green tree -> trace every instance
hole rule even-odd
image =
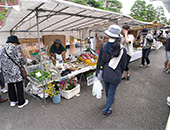
[[[87,5],[87,1],[85,0],[69,0],[72,2],[84,5]]]
[[[122,7],[122,3],[117,0],[107,0],[106,3],[106,9],[110,11],[117,12],[119,12],[119,14]]]
[[[98,8],[102,8],[102,3],[100,1],[92,0],[88,0],[87,3],[89,5],[92,7]]]
[[[84,5],[86,5],[97,8],[110,11],[116,12],[120,12],[120,11],[122,7],[122,3],[117,0],[97,0],[99,1],[95,0],[69,0],[72,2]]]
[[[142,0],[136,0],[134,4],[131,8],[131,12],[130,16],[131,16],[135,19],[141,21],[150,22],[156,19],[155,16],[155,10],[152,4],[146,5],[146,2]]]
[[[168,22],[167,21],[167,19],[165,15],[164,14],[164,10],[162,6],[158,6],[156,9],[156,17],[157,21],[164,23]]]
[[[156,19],[155,16],[156,12],[152,4],[150,4],[146,6],[146,13],[145,11],[146,14],[144,18],[144,21],[151,22],[155,20]]]
[[[146,2],[145,1],[137,0],[136,0],[133,6],[132,5],[130,12],[131,10],[131,12],[130,16],[137,20],[141,21],[145,21],[146,9]]]
[[[17,1],[15,0],[6,0],[6,2],[13,2],[13,3]],[[5,3],[5,0],[3,0],[1,1]]]

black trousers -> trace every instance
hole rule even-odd
[[[23,88],[23,82],[21,81],[22,82],[12,83],[8,83],[8,92],[9,98],[11,102],[17,102],[18,100],[18,105],[21,105],[25,103],[24,95]],[[17,92],[16,94],[15,86],[16,84]]]
[[[129,69],[129,67],[128,67],[131,57],[132,56],[127,55],[127,65],[126,63],[125,71],[128,71]]]

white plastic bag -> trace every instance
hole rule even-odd
[[[97,100],[98,99],[102,98],[103,86],[100,81],[100,80],[97,79],[97,77],[95,77],[92,91],[92,95],[95,96],[96,96]]]

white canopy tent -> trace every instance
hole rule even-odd
[[[135,26],[143,24],[147,24],[146,22],[142,22],[134,20],[134,19],[127,15],[98,9],[77,4],[70,2],[58,0],[20,0],[19,3],[19,11],[18,9],[10,8],[6,16],[4,24],[0,30],[1,36],[0,34],[1,44],[5,43],[6,39],[6,38],[10,33],[16,35],[20,38],[37,38],[37,29],[36,12],[37,12],[39,24],[40,32],[40,38],[43,35],[55,34],[59,34],[72,35],[78,38],[85,39],[88,35],[88,30],[90,29],[94,29],[96,28],[102,30],[106,30],[110,24],[117,24],[121,26],[126,23]]]
[[[148,24],[146,23],[137,21],[133,19],[129,16],[118,13],[107,11],[102,10],[77,4],[70,2],[63,1],[59,0],[19,0],[19,9],[15,10],[14,8],[10,8],[7,13],[4,24],[0,30],[0,36],[1,44],[5,44],[7,38],[10,34],[14,34],[21,38],[38,38],[39,47],[40,49],[40,39],[43,35],[56,34],[60,34],[76,36],[77,38],[84,39],[88,36],[89,30],[99,30],[97,29],[106,30],[110,24],[117,24],[121,26],[126,23],[130,25],[135,25]],[[42,64],[40,60],[41,72],[42,70]],[[40,51],[40,58],[41,60],[41,49]],[[45,103],[45,96],[44,97],[44,105]],[[44,94],[45,95],[45,91]]]

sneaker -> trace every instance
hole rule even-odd
[[[166,73],[169,74],[170,74],[170,70],[167,70]]]
[[[12,107],[16,106],[17,103],[18,105],[18,101],[16,102],[10,102],[10,106]]]
[[[151,64],[147,64],[146,67],[149,67],[150,65]]]
[[[169,69],[165,68],[164,67],[163,72],[165,72]]]
[[[24,104],[22,105],[18,105],[18,108],[22,108],[28,104],[30,102],[26,99]]]
[[[6,98],[1,98],[0,103],[5,102],[9,99]]]
[[[5,88],[4,88],[2,89],[1,90],[2,93],[7,93],[9,91]]]
[[[112,110],[110,108],[110,113],[103,112],[103,117],[105,117],[105,118],[112,114]]]
[[[138,67],[143,68],[145,66],[142,64]]]

